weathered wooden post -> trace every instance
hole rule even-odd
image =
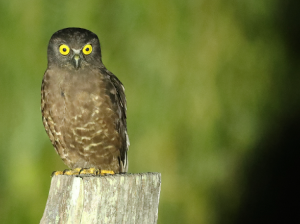
[[[142,173],[138,174],[120,174],[104,176],[89,176],[85,175],[76,176],[58,175],[52,177],[50,190],[45,210],[42,218],[40,222],[42,224],[54,223],[87,224],[98,224],[107,223],[112,224],[116,223],[133,224],[153,224],[157,223],[159,198],[160,194],[161,178],[161,173]]]

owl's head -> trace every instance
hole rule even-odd
[[[65,28],[54,33],[51,38],[49,42],[48,49],[48,67],[51,67],[52,65],[62,67],[66,67],[78,69],[82,68],[86,66],[94,66],[98,67],[103,66],[101,58],[101,52],[100,43],[97,35],[90,31],[85,29],[79,28]]]

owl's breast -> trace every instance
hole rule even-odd
[[[47,97],[47,102],[50,102],[52,114],[56,120],[64,123],[68,120],[76,119],[80,118],[84,120],[82,121],[95,120],[95,114],[101,110],[102,112],[109,108],[112,109],[113,106],[109,96],[107,94],[107,81],[101,73],[93,72],[90,69],[89,72],[74,72],[62,71],[57,73],[49,71],[48,77],[44,77],[45,87],[45,97]]]
[[[50,114],[55,126],[55,133],[59,133],[59,137],[63,146],[65,154],[67,151],[69,157],[76,157],[78,155],[93,164],[103,164],[113,162],[111,161],[100,161],[104,159],[117,159],[121,145],[120,135],[117,130],[116,123],[119,118],[118,114],[118,110],[112,99],[114,99],[114,88],[106,77],[100,73],[89,69],[89,73],[60,73],[60,75],[54,74],[49,78],[45,96],[48,98],[46,102],[51,102],[50,107]],[[73,158],[72,161],[77,161]]]

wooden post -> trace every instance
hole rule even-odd
[[[133,224],[153,224],[157,223],[159,198],[160,194],[161,178],[161,173],[143,173],[139,174],[120,174],[104,176],[76,176],[58,175],[52,177],[50,190],[45,210],[42,218],[40,222],[42,224],[54,223],[73,224],[98,224],[107,223],[112,224],[116,223]]]

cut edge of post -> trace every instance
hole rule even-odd
[[[158,210],[161,186],[161,173],[150,172],[146,173],[131,173],[102,176],[80,175],[71,176],[63,175],[52,176],[49,194],[43,216],[40,223],[68,223],[68,222],[81,224],[84,223],[156,223],[158,216]]]

